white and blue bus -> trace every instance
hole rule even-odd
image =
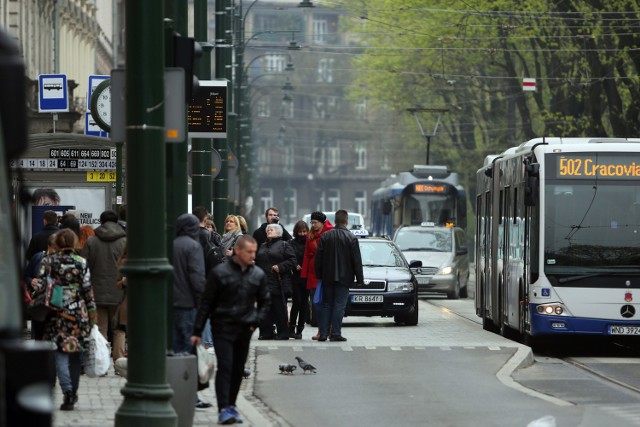
[[[483,167],[477,173],[476,281],[477,285],[475,304],[477,315],[483,319],[483,328],[514,338],[522,338],[525,343],[544,343],[546,337],[564,335],[640,336],[640,139],[606,138],[538,138],[509,149],[500,155],[488,156]]]
[[[376,236],[392,236],[400,225],[419,225],[425,222],[431,222],[437,225],[456,226],[466,230],[466,197],[464,189],[459,183],[457,173],[450,172],[446,166],[428,165],[415,165],[411,171],[392,175],[383,182],[381,187],[373,192],[371,198],[371,233]]]

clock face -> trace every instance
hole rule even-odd
[[[102,82],[96,87],[92,94],[90,107],[92,116],[98,126],[104,130],[110,132],[111,121],[112,117],[111,106],[112,106],[111,85],[110,79]]]
[[[102,121],[109,125],[111,124],[111,88],[109,85],[105,90],[100,93],[97,102],[97,112]]]

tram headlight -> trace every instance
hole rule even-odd
[[[537,306],[536,309],[537,313],[545,315],[555,315],[560,316],[565,315],[566,308],[561,304],[557,303],[555,304],[542,304]]]

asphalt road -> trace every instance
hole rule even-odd
[[[254,364],[255,375],[251,383],[253,403],[271,425],[312,426],[343,425],[368,426],[527,426],[534,427],[569,426],[598,427],[613,423],[617,426],[640,426],[640,395],[589,373],[564,360],[551,358],[535,361],[522,356],[531,354],[528,348],[483,330],[480,324],[474,321],[473,300],[450,301],[433,299],[420,302],[420,324],[415,327],[398,327],[389,319],[347,318],[343,333],[350,340],[345,343],[318,343],[308,338],[314,331],[306,331],[303,341],[256,341]],[[291,375],[280,375],[278,365],[284,363],[295,364],[295,356],[301,357],[319,369],[316,374],[303,374],[299,368]]]

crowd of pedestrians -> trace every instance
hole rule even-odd
[[[295,224],[292,237],[279,222],[279,210],[273,206],[265,211],[265,221],[250,236],[246,220],[239,215],[228,215],[224,221],[222,235],[218,234],[212,216],[204,207],[199,206],[177,218],[172,251],[173,282],[172,301],[172,349],[174,353],[193,353],[195,345],[203,345],[218,358],[215,382],[219,424],[242,422],[235,406],[243,375],[251,336],[259,328],[259,340],[301,339],[306,324],[318,323],[318,332],[311,338],[321,341],[346,341],[341,329],[350,283],[364,281],[358,241],[347,229],[347,211],[336,211],[334,226],[322,212],[312,212],[310,226],[302,219]],[[47,280],[58,280],[65,288],[65,308],[51,314],[42,322],[32,321],[32,336],[36,339],[50,340],[56,344],[56,374],[64,396],[60,410],[72,410],[78,399],[78,387],[83,352],[87,350],[87,339],[93,324],[112,344],[113,361],[126,358],[127,294],[127,279],[120,270],[127,258],[126,210],[118,214],[108,209],[100,215],[100,225],[94,229],[89,226],[82,227],[71,212],[61,218],[53,211],[44,211],[42,230],[33,236],[28,247],[24,279],[27,291],[33,292],[45,286]],[[196,408],[207,408],[212,404],[196,399]],[[312,305],[314,297],[322,303]]]

